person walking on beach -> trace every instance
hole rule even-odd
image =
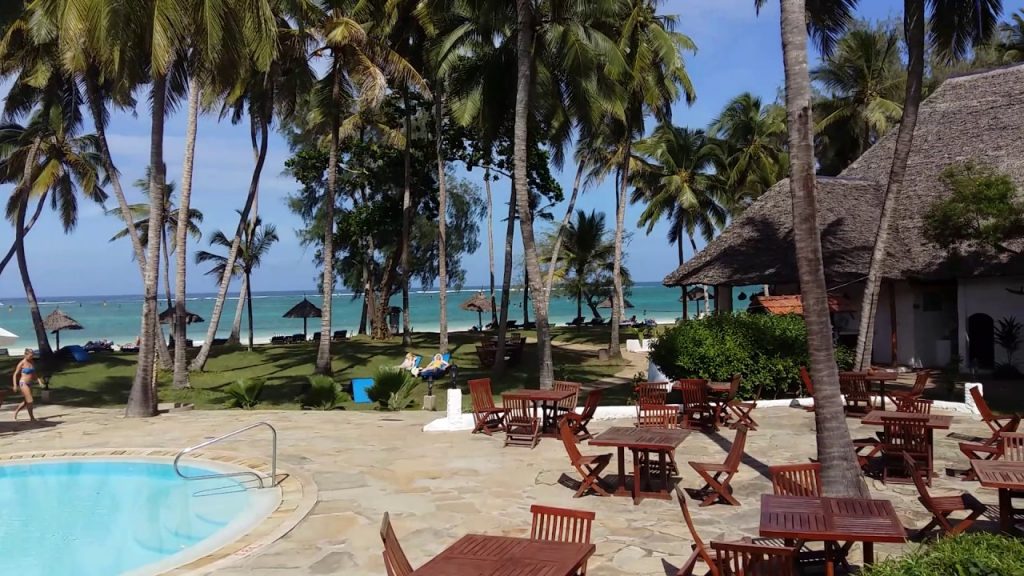
[[[31,386],[37,381],[37,376],[34,361],[34,352],[30,349],[26,349],[22,360],[18,363],[12,376],[13,388],[14,392],[20,392],[23,397],[23,401],[16,409],[14,415],[14,420],[17,420],[19,414],[22,409],[26,409],[32,422],[36,421],[33,410],[33,398],[31,390]]]

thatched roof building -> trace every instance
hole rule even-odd
[[[965,247],[963,255],[953,260],[946,251],[926,241],[922,235],[922,214],[938,199],[949,193],[939,179],[945,167],[969,160],[989,165],[1011,176],[1024,190],[1024,65],[948,79],[922,104],[906,178],[896,205],[884,276],[890,280],[952,280],[957,278],[1024,275],[1024,258],[995,253],[982,247]],[[782,180],[762,196],[695,257],[664,278],[664,285],[708,284],[713,285],[795,284],[797,280],[789,180]],[[897,130],[893,130],[836,178],[818,178],[819,221],[827,284],[831,287],[865,277],[878,227],[881,198],[888,178]]]

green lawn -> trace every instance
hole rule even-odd
[[[243,348],[216,347],[207,365],[207,371],[191,374],[191,389],[177,390],[170,388],[171,373],[161,373],[159,395],[161,402],[192,402],[198,408],[213,409],[226,407],[229,402],[223,388],[240,378],[263,378],[266,383],[260,407],[277,409],[298,407],[306,377],[312,373],[317,349],[313,342],[292,345],[260,346],[250,353]],[[93,354],[89,363],[62,363],[52,370],[40,365],[41,373],[49,375],[50,403],[95,407],[117,407],[126,403],[136,364],[136,355],[116,353]],[[424,356],[426,361],[437,349],[437,334],[415,334],[411,348],[403,348],[400,337],[381,343],[361,336],[332,344],[333,366],[336,379],[347,386],[354,377],[372,377],[378,366],[399,365],[406,351]],[[595,353],[556,348],[554,352],[555,376],[559,379],[588,382],[606,378],[621,370],[622,364],[598,361]],[[506,374],[492,383],[495,394],[514,387],[537,387],[536,344],[535,333],[523,332],[528,341],[521,364],[506,370]],[[474,349],[480,335],[452,333],[448,342],[454,363],[460,367],[458,381],[464,385],[467,379],[490,376],[489,370],[481,369]],[[2,358],[0,362],[0,371],[9,375],[19,358]],[[444,381],[434,386],[440,409],[444,408]],[[418,404],[426,391],[426,383],[419,386],[413,396]],[[556,343],[577,339],[563,337],[564,329],[556,330]],[[367,409],[373,406],[349,404],[345,409]],[[593,329],[595,341],[607,342],[607,329],[603,339],[595,339],[601,329]]]

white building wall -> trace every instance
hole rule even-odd
[[[1016,317],[1019,321],[1024,322],[1024,296],[1009,293],[1007,289],[1020,290],[1024,285],[1024,277],[1007,277],[1001,278],[963,279],[958,282],[958,334],[960,355],[964,358],[966,368],[967,352],[969,344],[967,336],[967,320],[972,314],[981,313],[989,315],[997,325],[1000,319],[1010,316]],[[996,345],[995,350],[995,362],[1006,362],[1005,352]]]

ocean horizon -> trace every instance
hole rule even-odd
[[[61,346],[85,343],[106,338],[118,345],[134,342],[139,332],[142,294],[96,296],[59,296],[39,299],[40,311],[44,317],[57,307],[83,325],[83,330],[61,332]],[[300,290],[259,291],[253,294],[254,340],[259,343],[269,342],[272,336],[303,333],[302,319],[282,318],[284,313],[305,297],[319,307],[322,300],[320,293]],[[625,319],[635,315],[638,321],[653,320],[660,324],[675,322],[682,314],[679,289],[666,287],[657,282],[641,282],[633,285],[631,293],[627,298],[634,306],[624,312]],[[35,347],[36,341],[27,302],[24,298],[0,299],[0,326],[18,336],[18,340],[7,348],[14,350],[25,347]],[[410,291],[410,319],[413,330],[419,332],[437,332],[439,328],[439,310],[436,287]],[[347,330],[350,335],[356,334],[360,320],[363,298],[348,292],[335,292],[332,303],[332,330]],[[478,291],[488,292],[488,287],[466,286],[458,290],[448,289],[448,328],[450,332],[469,330],[478,323],[477,313],[461,310],[460,304]],[[552,324],[563,325],[576,317],[576,301],[553,294],[549,309]],[[217,293],[201,292],[186,297],[186,308],[209,322]],[[239,296],[230,292],[217,332],[217,339],[230,336]],[[510,292],[509,319],[523,321],[523,290],[514,287]],[[188,337],[199,343],[205,338],[208,326],[204,321],[188,327]],[[734,290],[734,309],[746,308],[746,292],[757,292],[761,287]],[[688,302],[690,316],[704,310],[703,300]],[[311,317],[308,324],[308,334],[319,331],[320,319]],[[242,314],[242,341],[248,333],[246,314]],[[391,298],[391,306],[401,306],[401,292]],[[161,294],[159,301],[161,312],[166,306],[166,298]],[[593,314],[585,304],[582,313],[589,319]],[[603,309],[600,314],[606,319],[610,317],[611,309]],[[490,323],[490,313],[484,313],[483,324]],[[533,319],[532,303],[528,303],[529,318]],[[500,304],[500,287],[495,295]],[[51,334],[51,346],[56,344]]]

